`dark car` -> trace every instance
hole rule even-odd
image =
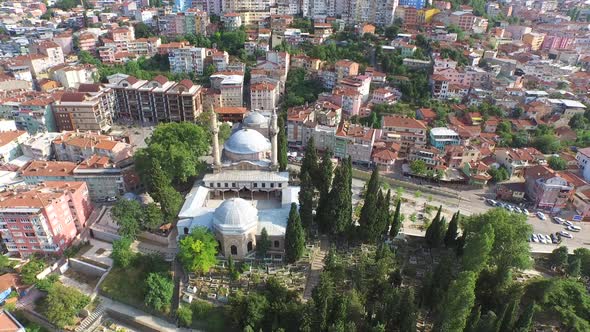
[[[552,243],[555,244],[559,243],[559,239],[558,238],[555,234],[551,233],[550,235]]]

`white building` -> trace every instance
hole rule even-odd
[[[50,69],[50,75],[52,79],[59,82],[64,88],[68,89],[73,88],[77,88],[81,84],[90,83],[94,83],[98,71],[96,67],[92,65],[88,64],[78,65],[73,66],[67,65],[61,65],[54,67]]]
[[[170,70],[175,73],[194,73],[198,75],[202,75],[204,70],[204,62],[207,55],[207,48],[192,47],[190,48],[175,48],[171,49],[169,54]]]
[[[251,84],[250,89],[250,95],[251,109],[260,110],[274,110],[277,106],[279,99],[279,90],[278,85],[268,82],[261,82],[259,83]]]

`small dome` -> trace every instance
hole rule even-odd
[[[269,140],[256,130],[241,129],[232,134],[228,140],[224,143],[224,149],[232,153],[237,154],[250,154],[263,152],[271,150],[271,144]]]
[[[257,224],[257,216],[258,212],[256,208],[246,200],[239,198],[231,198],[225,201],[214,211],[214,224],[221,230],[245,230]]]
[[[268,121],[266,117],[265,117],[260,113],[256,111],[252,111],[248,113],[248,115],[243,119],[243,123],[246,127],[255,126],[262,126],[260,125],[268,124]]]

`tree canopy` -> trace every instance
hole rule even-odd
[[[205,273],[216,264],[217,260],[218,243],[213,234],[207,228],[201,227],[196,227],[191,230],[190,234],[186,236],[179,241],[179,258],[184,267],[188,270],[197,273]]]
[[[170,277],[161,273],[151,273],[147,275],[146,284],[147,291],[146,289],[145,301],[146,305],[156,310],[165,312],[170,309],[174,288],[174,284]]]
[[[60,283],[55,283],[49,290],[47,295],[43,301],[43,313],[52,324],[61,329],[69,325],[73,325],[75,322],[75,318],[82,309],[90,302],[90,298],[74,288],[65,286]]]

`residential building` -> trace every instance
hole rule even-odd
[[[61,161],[81,162],[95,155],[107,157],[112,162],[116,164],[129,160],[132,156],[132,146],[124,142],[118,141],[111,136],[104,135],[94,132],[83,132],[75,131],[73,132],[63,132],[58,137],[53,140],[52,145],[56,160]]]
[[[202,111],[201,87],[193,83],[189,80],[185,80],[178,82],[169,81],[166,77],[160,75],[149,81],[143,80],[139,80],[132,76],[128,76],[116,82],[107,85],[114,90],[115,98],[115,117],[118,119],[125,119],[140,122],[150,123],[186,121],[193,122]]]
[[[536,149],[531,147],[525,148],[495,148],[494,154],[497,162],[506,168],[511,177],[523,177],[525,169],[534,165],[542,165],[546,163],[544,155]]]
[[[477,33],[486,33],[488,23],[487,19],[476,16],[471,12],[467,11],[457,11],[450,14],[450,23],[457,26],[464,31],[472,32]]]
[[[210,75],[211,87],[219,91],[221,100],[220,102],[222,107],[243,107],[243,97],[244,93],[243,89],[244,81],[244,74],[241,72],[220,72]]]
[[[398,157],[398,152],[400,148],[399,144],[395,143],[387,143],[377,146],[373,150],[372,157],[372,161],[375,166],[379,168],[380,171],[385,172],[390,172],[394,170],[394,166],[396,161]]]
[[[256,110],[273,110],[277,107],[279,99],[279,90],[278,85],[272,83],[266,82],[257,83],[251,84],[250,89],[250,97],[251,109]]]
[[[311,105],[297,106],[288,109],[287,128],[287,141],[290,146],[299,147],[305,147],[309,139],[313,136],[316,147],[321,150],[325,150],[329,149],[334,152],[335,135],[342,118],[342,108],[328,101],[318,101]]]
[[[438,149],[444,149],[448,145],[460,145],[461,141],[458,133],[451,129],[444,127],[438,127],[430,129],[429,134],[429,141],[430,145]]]
[[[522,40],[523,43],[529,46],[532,51],[536,51],[540,49],[543,43],[545,36],[545,34],[539,33],[535,33],[531,32],[523,35]]]
[[[228,12],[230,13],[226,13],[221,17],[221,21],[223,24],[224,28],[230,31],[239,29],[239,28],[242,24],[242,19],[240,15],[240,14],[233,12]],[[231,1],[234,2],[238,0],[236,0]]]
[[[442,166],[444,166],[444,159],[440,156],[440,152],[437,148],[416,145],[411,147],[408,154],[406,159],[410,162],[419,160],[424,162],[426,166],[429,170],[433,170]]]
[[[27,257],[35,253],[50,254],[61,254],[69,246],[80,231],[82,231],[92,210],[92,205],[89,200],[87,188],[85,182],[46,182],[33,186],[12,188],[0,194],[0,231],[7,250],[12,253],[17,253],[22,257]]]
[[[427,142],[427,128],[424,122],[422,121],[406,117],[396,116],[383,116],[381,125],[382,131],[382,140],[400,143],[399,156],[401,158],[406,158],[412,146],[424,146]]]
[[[526,194],[533,204],[534,208],[544,210],[553,213],[558,212],[567,205],[568,201],[572,199],[574,192],[574,186],[554,171],[547,166],[543,165],[536,165],[525,170],[525,176]]]
[[[508,183],[503,183],[499,184],[496,190],[496,197],[501,200],[505,201],[514,202],[521,202],[525,200],[526,187],[524,182],[512,182]]]
[[[576,156],[577,163],[583,177],[586,181],[590,181],[590,148],[581,148],[583,149],[578,149]]]
[[[27,140],[29,136],[26,131],[14,130],[9,131],[0,131],[0,164],[5,164],[22,155],[22,150],[20,145]]]
[[[0,313],[0,326],[3,330],[11,332],[26,332],[25,327],[8,311],[3,309]],[[11,286],[8,290],[8,295],[7,293],[5,299],[10,295],[13,290]],[[4,301],[4,299],[1,300]]]
[[[444,156],[447,167],[460,169],[464,167],[465,164],[475,162],[480,159],[480,153],[478,149],[474,147],[470,146],[452,145],[447,145],[444,152],[445,154]]]
[[[64,92],[60,99],[54,103],[54,111],[57,127],[59,131],[76,131],[74,130],[107,132],[111,129],[113,122],[114,104],[114,95],[112,89],[104,87],[98,84],[80,84],[77,92]]]
[[[244,107],[214,107],[214,111],[222,122],[241,123],[247,113],[247,109]]]
[[[185,48],[179,48],[171,49],[169,54],[170,70],[175,73],[194,73],[197,75],[202,75],[205,67],[205,59],[207,55],[207,49],[199,47],[189,47]]]
[[[64,57],[64,53],[61,47],[56,43],[52,41],[45,40],[39,41],[35,43],[31,44],[30,48],[31,54],[38,54],[46,56],[48,60],[48,66],[51,67],[64,63],[65,59]]]
[[[336,61],[335,65],[336,79],[339,80],[343,79],[345,77],[350,76],[354,76],[358,75],[359,65],[359,64],[350,60],[338,60],[340,61]]]
[[[417,9],[421,9],[425,7],[428,3],[428,1],[426,0],[399,0],[399,6],[409,6]]]
[[[98,38],[93,33],[87,32],[85,33],[81,33],[78,39],[79,43],[79,47],[81,51],[85,51],[93,53],[96,51],[98,42]]]
[[[118,197],[123,195],[127,191],[122,168],[115,167],[110,161],[108,157],[94,155],[79,164],[73,162],[55,161],[33,161],[22,170],[21,174],[26,184],[36,184],[49,181],[80,181],[85,182],[88,188],[90,199],[94,201],[102,201],[110,197]]]
[[[52,107],[55,101],[55,100],[51,95],[36,93],[27,93],[16,96],[14,101],[6,102],[4,105],[13,107],[10,118],[14,119],[17,129],[26,131],[32,135],[37,133],[57,131],[57,127],[54,114]]]
[[[357,124],[352,124],[347,121],[342,121],[336,132],[333,152],[335,157],[343,159],[350,157],[353,163],[357,163],[367,165],[371,164],[372,158],[373,144],[379,136],[379,130]]]
[[[54,133],[48,132],[46,133],[38,133],[33,136],[29,137],[26,141],[21,144],[21,148],[24,156],[31,158],[33,160],[49,160],[54,156],[52,145],[54,140],[61,137],[62,133]]]
[[[77,65],[64,65],[66,64],[54,67],[49,70],[51,78],[59,82],[64,88],[69,89],[76,89],[81,84],[89,84],[94,83],[97,78],[98,72],[97,68],[94,66],[89,64]]]

